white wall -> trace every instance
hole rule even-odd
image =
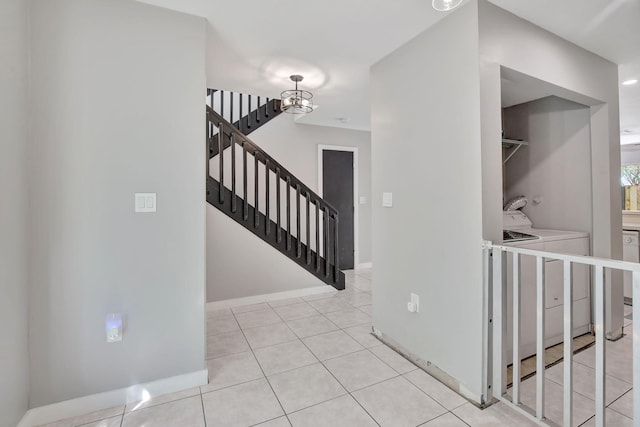
[[[480,101],[477,5],[470,2],[373,66],[371,72],[372,105],[373,233],[374,290],[373,313],[374,326],[419,358],[435,365],[459,381],[461,392],[479,402],[482,391],[482,230],[480,124]],[[420,314],[408,313],[406,306],[411,291],[420,295]],[[381,208],[382,192],[393,192],[393,208]]]
[[[592,255],[607,258],[622,259],[622,219],[621,214],[618,80],[617,65],[610,62],[491,4],[485,0],[478,0],[480,29],[480,51],[483,67],[502,66],[554,86],[563,92],[563,97],[590,107],[590,127],[592,190],[591,207],[593,224],[591,237]],[[621,276],[616,273],[607,282],[608,291],[606,299],[613,309],[606,311],[613,317],[607,321],[607,335],[615,336],[621,333],[623,314]],[[501,207],[494,199],[483,197],[485,220],[484,228],[485,238],[491,238],[501,221]],[[495,193],[502,190],[495,185],[500,181],[494,176],[501,170],[501,156],[497,155],[483,163],[483,182],[493,183]],[[496,121],[483,122],[483,152],[496,151],[495,144],[501,129],[495,127]],[[481,108],[486,111],[495,108],[495,96],[483,93]],[[482,87],[496,87],[492,81],[500,76],[495,73],[485,73],[482,77]],[[486,188],[486,194],[493,193]]]
[[[528,204],[523,210],[533,222],[534,227],[541,228],[592,232],[591,169],[590,112],[588,107],[556,97],[547,97],[542,99],[503,109],[503,129],[508,137],[525,139],[529,144],[521,148],[505,165],[506,200],[524,194],[528,199]],[[536,203],[533,199],[539,199],[541,203]]]
[[[216,209],[209,206],[207,210],[207,299],[211,301],[271,293],[322,285],[323,283],[249,232],[221,214]],[[360,263],[371,262],[371,167],[370,132],[296,124],[291,115],[283,114],[250,134],[249,138],[297,177],[313,191],[318,193],[318,144],[358,147],[359,195],[366,197],[368,203],[359,205],[359,235]],[[249,157],[248,193],[252,201],[253,187],[253,160]],[[226,155],[225,185],[230,186],[230,155]],[[241,264],[249,258],[258,263],[255,268],[247,269]],[[217,162],[213,161],[211,175],[217,177]],[[271,207],[275,206],[275,190],[271,190]],[[259,209],[264,213],[264,198],[260,196]],[[259,174],[260,185],[264,185],[264,171]],[[237,183],[239,195],[243,194],[241,180]],[[315,247],[315,232],[312,233],[312,247]],[[271,216],[275,221],[275,209],[271,208]],[[241,154],[235,160],[241,166]],[[305,214],[303,205],[301,213],[303,218]],[[300,230],[305,237],[305,228]]]
[[[31,230],[31,407],[205,369],[204,305],[205,301],[205,149],[204,144],[205,22],[201,19],[125,0],[35,0],[32,8],[32,126],[30,218]],[[116,344],[105,343],[105,314],[118,311],[125,315],[124,341]],[[157,214],[134,214],[134,192],[158,192]]]
[[[3,335],[0,350],[0,427],[14,427],[28,408],[29,377],[28,328],[28,294],[26,261],[27,241],[27,186],[26,155],[27,151],[28,41],[28,0],[3,0],[0,4],[0,97],[0,186],[0,287],[0,322],[3,326]]]

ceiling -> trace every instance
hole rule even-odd
[[[320,1],[274,0],[138,0],[143,2],[204,17],[209,21],[208,36],[215,41],[209,54],[223,59],[221,67],[209,67],[209,81],[215,81],[218,88],[274,97],[293,86],[288,77],[292,74],[301,74],[306,77],[299,87],[313,91],[317,109],[313,113],[300,117],[301,123],[369,130],[369,67],[448,14],[432,10],[431,0],[326,0]],[[620,80],[640,77],[640,0],[489,0],[495,4],[619,65]],[[633,86],[620,86],[622,142],[640,142],[640,83]]]

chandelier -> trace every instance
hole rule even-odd
[[[299,75],[291,75],[290,78],[295,84],[295,90],[286,90],[281,93],[281,110],[284,112],[294,114],[301,114],[308,113],[313,111],[313,94],[308,91],[298,89],[298,82],[303,81],[303,76]]]
[[[448,11],[453,9],[457,7],[463,1],[461,0],[432,0],[432,4],[433,8],[439,11]]]

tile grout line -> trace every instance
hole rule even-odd
[[[200,391],[200,397],[202,412],[204,424],[205,427],[207,427],[207,422],[206,415],[204,407],[203,396],[201,388]]]
[[[470,427],[472,426],[456,414],[452,411],[454,410],[450,410],[449,413],[450,413],[455,417],[465,424],[466,425]],[[461,404],[458,408],[461,406],[462,406]],[[456,407],[455,409],[457,409]]]
[[[281,409],[283,414],[286,416],[286,412],[275,391],[264,371],[264,370],[254,352],[250,345],[249,344],[249,348],[256,362],[262,373],[264,378],[272,392]],[[244,335],[244,331],[241,327],[241,331],[245,340],[246,340],[248,345],[248,341],[245,334]],[[276,313],[274,309],[274,312],[279,319],[280,317],[277,312]]]

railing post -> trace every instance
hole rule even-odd
[[[251,106],[252,102],[251,101],[252,95],[249,94],[248,97],[248,105],[247,124],[247,128],[251,128]]]
[[[520,310],[521,306],[520,291],[520,253],[513,253],[513,311],[513,338],[512,353],[513,357],[512,374],[512,395],[513,403],[517,405],[520,404],[520,381],[521,377],[520,360],[520,339],[521,321]]]
[[[209,113],[207,110],[206,137],[206,148],[207,152],[206,161],[206,173],[207,181],[210,176],[210,165],[211,153],[212,147],[211,149],[213,130],[213,124]]]
[[[319,272],[320,268],[320,213],[319,202],[317,199],[315,202],[315,207],[316,213],[315,217],[316,233],[316,271]]]
[[[280,169],[276,167],[276,200],[277,204],[276,208],[277,224],[277,242],[280,243],[281,241],[281,188]]]
[[[573,288],[572,265],[570,261],[565,260],[564,263],[564,354],[564,379],[563,383],[564,399],[563,426],[573,426]]]
[[[605,373],[606,362],[605,343],[605,307],[604,284],[604,270],[602,266],[596,264],[595,271],[595,332],[596,336],[595,381],[595,421],[596,427],[604,427],[605,417],[605,388],[606,384]]]
[[[305,228],[306,232],[306,261],[307,265],[311,263],[311,254],[310,231],[310,195],[308,190],[305,195],[306,201],[306,224]]]
[[[296,236],[297,240],[296,251],[296,257],[301,258],[301,239],[302,241],[301,232],[301,206],[300,201],[301,191],[299,183],[296,187]]]
[[[324,238],[323,246],[324,246],[323,250],[325,269],[324,274],[325,272],[325,277],[329,277],[329,252],[328,247],[329,225],[329,211],[327,205],[324,208],[324,228],[323,232]]]
[[[245,143],[243,141],[242,145],[243,153],[243,218],[245,221],[248,220],[249,215],[248,202],[248,175],[247,171],[248,167],[247,162],[247,148]]]
[[[537,334],[536,369],[536,415],[539,420],[543,420],[545,417],[545,362],[545,259],[537,255],[536,260],[537,305],[536,303],[537,315],[536,330]]]
[[[286,222],[287,226],[286,235],[286,249],[290,251],[291,245],[291,205],[290,201],[291,185],[291,180],[289,176],[287,176],[286,183]]]
[[[230,119],[229,121],[232,125],[234,122],[234,92],[230,92]]]
[[[504,305],[503,256],[503,250],[494,247],[493,252],[492,273],[493,277],[492,286],[492,294],[493,298],[492,305],[492,325],[493,323],[492,338],[493,345],[492,354],[492,394],[494,398],[500,399],[506,391],[506,370],[504,354],[504,346],[505,327],[504,318],[505,314]]]
[[[254,155],[254,211],[254,227],[257,228],[259,227],[259,167],[258,152],[254,151],[253,155]]]
[[[265,223],[265,231],[266,235],[270,235],[270,226],[271,222],[270,217],[270,182],[269,178],[270,172],[269,165],[269,161],[268,157],[265,161],[265,218],[266,216]]]
[[[339,214],[336,212],[334,216],[334,283],[338,283],[339,271],[339,245],[338,234],[339,218]]]
[[[235,140],[233,130],[230,136],[231,160],[231,169],[232,191],[232,195],[231,204],[232,212],[235,213],[237,209],[236,190],[236,155]]]
[[[218,152],[219,158],[219,202],[222,204],[224,201],[224,170],[223,139],[223,135],[224,131],[223,126],[223,122],[220,121],[218,127],[218,144],[219,154]]]

